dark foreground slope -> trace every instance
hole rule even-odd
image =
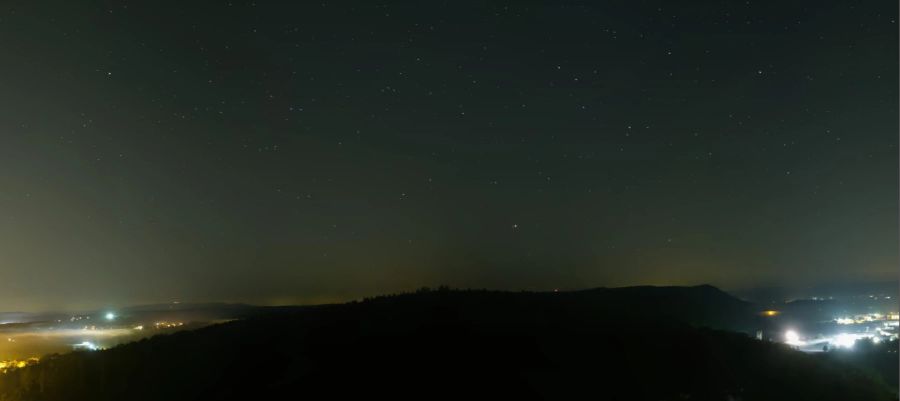
[[[373,399],[563,399],[676,400],[680,399],[751,400],[893,400],[890,390],[846,366],[796,352],[779,345],[753,340],[743,334],[694,327],[686,322],[719,327],[753,323],[743,315],[747,306],[712,287],[685,288],[640,288],[559,293],[511,293],[471,291],[431,291],[340,305],[277,310],[263,316],[137,342],[102,352],[71,354],[49,358],[38,365],[0,375],[0,400],[235,400],[346,399],[351,396]]]

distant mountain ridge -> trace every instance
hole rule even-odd
[[[757,305],[741,300],[711,285],[701,285],[692,287],[670,286],[642,286],[611,288],[600,288],[577,292],[573,294],[585,293],[609,302],[623,302],[632,308],[673,318],[700,326],[738,331],[748,330],[753,324],[758,307]]]
[[[744,299],[765,304],[773,302],[778,303],[800,299],[819,298],[860,296],[881,294],[895,297],[900,295],[900,282],[896,278],[888,280],[858,281],[846,281],[805,286],[764,286],[731,290],[730,293]]]
[[[643,319],[648,318],[690,324],[696,326],[743,332],[754,330],[758,321],[759,306],[739,299],[711,285],[700,285],[696,286],[654,286],[600,287],[581,290],[557,292],[513,292],[482,290],[444,290],[446,296],[459,296],[476,294],[483,297],[499,296],[541,302],[551,301],[548,305],[561,302],[577,303],[596,312],[621,320]],[[414,293],[377,297],[373,300],[423,296],[432,293],[442,293],[440,289]]]

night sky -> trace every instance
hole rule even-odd
[[[158,301],[236,301],[271,304],[326,302],[432,286],[542,290],[645,284],[678,285],[708,283],[727,288],[895,278],[898,261],[898,5],[896,1],[702,1],[679,5],[669,1],[506,2],[426,1],[345,2],[31,1],[4,1],[0,15],[0,311],[115,306]]]

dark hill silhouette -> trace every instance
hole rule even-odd
[[[633,316],[637,314],[655,319],[671,319],[699,326],[750,333],[756,330],[761,323],[756,314],[759,308],[752,304],[740,300],[710,285],[703,285],[692,287],[663,287],[643,286],[616,288],[601,288],[565,294],[576,298],[584,296],[583,302],[603,309],[608,313],[622,312],[627,316]]]
[[[847,365],[793,351],[781,345],[753,340],[744,334],[715,330],[753,323],[741,315],[753,308],[712,287],[641,287],[554,293],[523,293],[439,290],[380,297],[347,304],[292,308],[272,308],[252,318],[144,340],[100,352],[82,352],[47,358],[37,365],[0,375],[0,400],[295,400],[318,399],[443,399],[776,400],[896,400],[890,389]]]

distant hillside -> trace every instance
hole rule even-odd
[[[231,316],[235,314],[244,313],[261,308],[262,307],[237,303],[174,303],[168,303],[139,305],[122,308],[121,312],[135,313],[142,312],[175,311],[184,311],[208,313]]]
[[[0,324],[4,324],[8,322],[18,322],[24,317],[29,314],[22,312],[0,312]]]
[[[703,285],[692,287],[659,287],[643,286],[605,289],[605,288],[576,292],[564,295],[574,297],[575,301],[608,309],[608,313],[618,312],[627,316],[639,315],[643,318],[662,319],[670,319],[698,326],[751,333],[758,329],[761,323],[757,314],[759,310],[757,306],[740,300],[710,285]]]
[[[761,287],[740,289],[731,292],[739,297],[763,304],[774,303],[780,303],[800,299],[809,299],[815,297],[820,299],[853,297],[871,295],[883,295],[897,297],[900,284],[895,278],[890,280],[868,281],[842,281],[831,283],[826,283],[810,286],[778,287]]]
[[[354,303],[302,308],[278,308],[247,319],[145,340],[100,352],[83,352],[48,358],[37,365],[0,375],[0,400],[95,400],[274,400],[295,399],[551,399],[668,400],[896,400],[890,389],[848,366],[793,351],[781,345],[757,341],[745,335],[697,326],[727,327],[744,318],[731,318],[751,309],[747,305],[710,286],[695,287],[641,287],[556,293],[524,293],[442,290],[376,298]]]
[[[218,303],[165,303],[161,304],[140,305],[118,308],[111,308],[72,312],[44,312],[38,313],[16,312],[0,312],[0,325],[7,324],[22,324],[55,322],[59,320],[65,321],[73,316],[92,317],[96,319],[102,318],[107,312],[114,312],[118,321],[125,320],[151,320],[157,317],[161,317],[170,320],[197,321],[205,321],[222,320],[249,317],[268,307],[265,307],[242,304]]]

